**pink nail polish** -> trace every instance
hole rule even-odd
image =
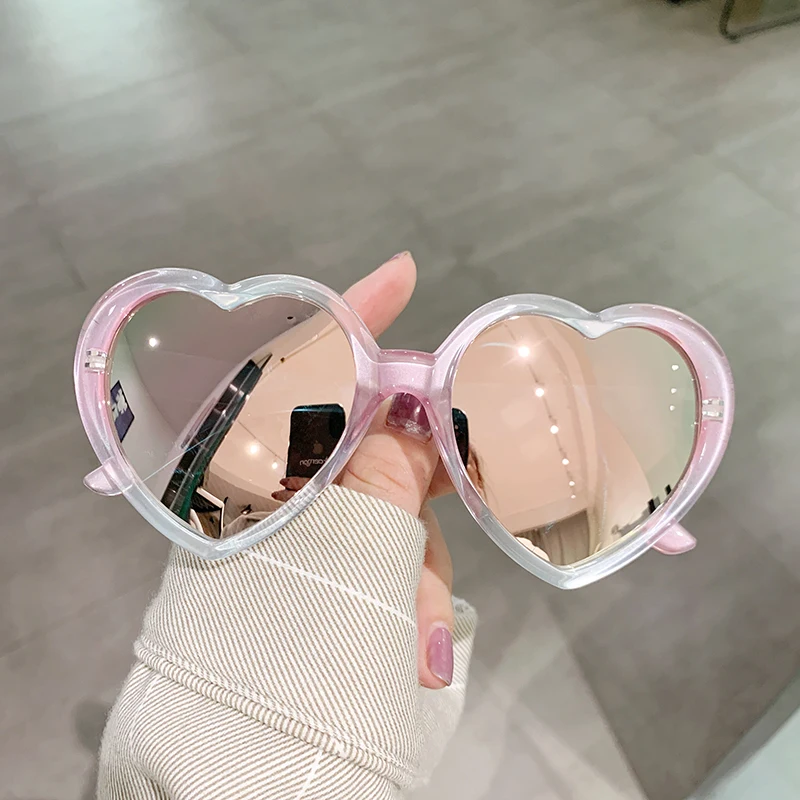
[[[679,555],[693,550],[697,544],[697,540],[678,523],[672,525],[668,531],[653,545],[654,549],[663,554],[670,555]]]
[[[427,663],[431,672],[448,686],[452,683],[454,662],[452,637],[450,632],[444,625],[434,629],[429,636],[427,648]]]
[[[387,427],[422,441],[428,441],[432,435],[426,412],[420,401],[413,395],[406,393],[399,393],[394,396],[385,423]]]

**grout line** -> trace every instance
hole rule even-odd
[[[231,27],[219,18],[213,9],[207,8],[196,9],[192,7],[187,7],[187,10],[196,18],[204,20],[209,26],[213,30],[230,44],[238,54],[254,54],[254,51],[235,33]]]
[[[40,203],[40,197],[37,193],[31,197],[31,204],[37,215],[37,225],[44,236],[59,253],[67,271],[77,288],[82,291],[86,291],[88,287],[76,264],[68,252],[59,233],[58,227],[51,223],[48,215]]]
[[[201,60],[195,63],[164,72],[160,74],[123,84],[97,93],[79,97],[56,104],[43,110],[31,112],[23,115],[6,119],[0,119],[0,130],[47,120],[51,115],[59,113],[94,102],[108,99],[131,90],[139,90],[166,80],[189,75],[196,71],[239,59],[242,54],[234,50],[211,55],[208,60]]]
[[[359,157],[355,148],[351,147],[346,132],[340,127],[338,119],[328,111],[311,107],[312,116],[317,118],[321,126],[336,144],[345,156],[356,164],[364,177],[383,194],[389,195],[390,199],[406,212],[424,240],[433,250],[444,249],[442,244],[415,205],[406,200],[403,196],[392,190],[387,191],[384,183],[377,179],[376,174]]]
[[[747,177],[736,169],[734,164],[725,157],[717,153],[712,149],[702,148],[686,137],[673,125],[662,121],[649,109],[639,107],[626,96],[611,91],[588,76],[581,74],[573,67],[566,66],[553,57],[548,56],[575,80],[584,82],[595,90],[601,92],[621,105],[633,114],[640,116],[662,133],[670,137],[686,152],[698,158],[705,159],[721,171],[737,178],[755,194],[767,202],[772,208],[789,217],[793,223],[799,215],[794,208],[785,208],[771,196],[749,181]],[[788,120],[797,113],[797,109],[788,113],[782,121]],[[669,102],[669,98],[664,98],[665,103]],[[774,119],[772,125],[779,124]]]
[[[710,161],[716,166],[734,176],[745,186],[769,205],[774,210],[783,216],[788,218],[789,222],[796,223],[800,215],[796,209],[788,205],[784,206],[778,197],[766,192],[752,182],[749,176],[738,169],[737,165],[724,156],[712,152],[708,154]]]
[[[649,109],[639,107],[626,96],[611,91],[588,76],[581,74],[574,68],[564,65],[553,56],[548,56],[576,81],[583,81],[589,86],[618,103],[629,112],[646,120],[657,130],[675,141],[681,151],[692,157],[704,160],[722,174],[726,174],[734,178],[790,223],[795,223],[800,215],[795,209],[784,206],[774,197],[755,185],[724,156],[715,153],[713,149],[702,148],[671,125],[662,121]],[[722,288],[742,275],[748,268],[743,266],[739,271],[725,277],[703,291],[702,296],[697,298],[685,308],[690,311],[714,292]],[[641,202],[652,200],[657,194],[649,196]],[[797,112],[790,112],[788,118]]]
[[[73,284],[73,288],[82,291],[86,290],[87,286],[82,276],[67,251],[55,226],[51,225],[47,216],[39,201],[39,195],[27,181],[24,171],[18,162],[16,156],[3,135],[0,132],[0,145],[5,153],[10,165],[10,177],[22,190],[26,198],[22,208],[28,208],[35,213],[36,228],[43,237],[59,254],[63,264],[66,268],[66,272]]]
[[[309,114],[310,118],[315,120],[338,148],[341,155],[354,165],[371,186],[387,197],[407,214],[420,236],[435,254],[450,255],[459,260],[459,255],[445,245],[419,211],[415,204],[390,188],[387,192],[386,183],[379,181],[375,172],[362,161],[356,148],[351,146],[350,138],[337,117],[330,110],[319,108],[312,97],[267,64],[265,70],[295,102],[299,109]],[[469,53],[471,43],[465,42],[447,49],[438,54],[442,57],[454,57],[464,53]],[[505,28],[495,34],[491,38],[498,41],[509,33]]]
[[[711,771],[688,800],[713,800],[717,789],[725,788],[727,780],[741,774],[770,744],[780,733],[784,726],[794,718],[800,705],[800,679],[794,677],[763,714]]]
[[[354,164],[364,178],[375,188],[408,214],[414,226],[428,246],[435,252],[446,249],[413,203],[392,189],[387,190],[385,184],[379,180],[375,172],[366,165],[359,156],[357,150],[350,145],[349,137],[334,114],[329,111],[315,107],[314,103],[304,95],[298,93],[278,76],[273,76],[281,82],[285,90],[293,94],[299,103],[303,105],[317,121],[338,148],[344,157]]]
[[[551,764],[549,759],[542,751],[532,736],[525,736],[525,731],[512,722],[511,729],[517,728],[517,732],[526,738],[530,753],[548,782],[549,785],[558,796],[559,800],[577,800],[575,793],[563,775],[555,768]],[[622,755],[622,759],[627,762],[626,756]]]
[[[79,424],[79,419],[77,413],[69,417],[66,421],[55,426],[43,427],[39,432],[20,441],[0,444],[0,468],[8,466],[7,462],[12,460],[22,452],[29,452],[40,447],[44,448],[48,443],[52,443],[57,437],[68,434],[77,428]],[[89,469],[94,468],[89,465]]]

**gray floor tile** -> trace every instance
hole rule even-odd
[[[764,794],[775,800],[789,800],[797,795],[800,788],[800,774],[794,756],[800,736],[800,716],[796,713],[800,702],[800,679],[795,679],[756,725],[748,731],[736,747],[717,767],[690,800],[740,800]]]
[[[795,399],[800,388],[800,374],[796,367],[800,360],[799,334],[796,310],[800,301],[800,284],[785,267],[766,264],[747,272],[689,311],[712,329],[729,356],[736,381],[737,403],[735,430],[724,462],[709,492],[737,508],[738,519],[761,545],[769,547],[795,576],[800,576],[800,541],[794,504],[795,486],[790,477],[796,468],[799,441],[796,422],[800,410]],[[736,501],[743,495],[749,498],[745,504]]]
[[[513,715],[507,708],[493,704],[486,698],[483,703],[468,709],[450,748],[428,787],[413,794],[414,800],[432,800],[443,797],[463,798],[467,800],[487,800],[494,797],[502,797],[511,800],[563,800],[571,796],[561,792],[548,764],[541,758],[538,750],[531,746],[510,719]]]
[[[81,287],[80,279],[62,248],[59,234],[49,223],[46,217],[14,176],[0,177],[0,239],[0,279],[2,283],[0,298],[0,308],[11,309],[19,303],[31,303],[60,294],[78,291]]]
[[[532,37],[534,42],[559,60],[564,66],[676,132],[691,148],[706,152],[722,141],[745,134],[795,110],[800,94],[792,75],[798,62],[796,38],[788,28],[769,37],[750,39],[740,53],[716,34],[717,9],[707,4],[686,4],[677,10],[664,4],[626,0],[621,3],[603,3],[566,28],[560,28],[541,37]]]
[[[62,230],[64,246],[88,285],[94,289],[142,269],[173,263],[206,270],[228,280],[271,272],[310,273],[334,283],[341,274],[352,275],[356,263],[359,275],[405,248],[433,252],[406,206],[379,188],[310,115],[297,113],[272,120],[259,139],[227,151],[186,162],[140,169],[125,178],[42,200],[42,206]],[[421,258],[421,263],[433,263],[433,257]]]
[[[800,665],[796,617],[800,564],[794,497],[798,450],[798,201],[796,126],[800,113],[796,28],[730,46],[716,36],[714,4],[619,0],[501,0],[478,7],[456,2],[221,2],[0,0],[0,482],[6,528],[0,578],[0,713],[0,775],[9,796],[27,800],[91,798],[95,748],[102,717],[128,667],[130,648],[167,544],[123,502],[93,497],[79,483],[95,460],[77,423],[71,385],[72,350],[83,318],[102,289],[134,272],[162,264],[189,264],[229,280],[277,270],[307,274],[342,290],[372,267],[404,248],[414,251],[420,271],[417,295],[383,344],[432,350],[473,308],[498,295],[527,291],[563,295],[593,310],[631,300],[674,304],[707,325],[729,353],[738,385],[738,421],[726,460],[708,492],[686,521],[700,541],[695,553],[675,560],[651,554],[598,586],[567,595],[537,583],[500,553],[452,497],[440,511],[456,567],[456,591],[474,602],[482,616],[465,723],[426,796],[560,800],[682,800],[763,711]]]
[[[69,103],[201,65],[235,52],[234,46],[203,19],[180,8],[154,5],[143,11],[140,4],[128,2],[118,11],[87,0],[78,6],[49,3],[32,11],[20,5],[11,8],[9,21],[3,28],[12,35],[5,35],[0,55],[0,121],[10,121],[65,106]]]
[[[73,399],[71,364],[79,328],[94,298],[76,292],[46,299],[39,297],[6,310],[0,317],[0,368],[15,379],[0,382],[0,500],[5,508],[6,530],[17,533],[3,538],[4,555],[0,563],[0,654],[16,648],[38,633],[111,598],[159,572],[167,543],[122,501],[104,500],[89,493],[82,485],[82,476],[97,466],[79,422]]]
[[[486,682],[494,687],[498,705],[505,708],[507,732],[517,735],[508,736],[507,741],[516,743],[517,748],[534,755],[548,773],[553,784],[564,797],[579,796],[594,791],[598,797],[637,798],[642,796],[636,782],[620,758],[620,751],[612,733],[598,713],[596,702],[570,649],[571,644],[550,614],[543,612],[552,589],[544,592],[529,592],[527,605],[519,601],[509,605],[505,619],[490,619],[487,623],[508,628],[515,613],[522,616],[518,635],[505,646]]]
[[[660,171],[664,162],[677,152],[677,141],[588,84],[570,80],[555,61],[516,37],[503,37],[478,54],[459,53],[429,69],[418,67],[394,78],[394,82],[337,102],[328,99],[326,111],[335,117],[342,132],[355,144],[364,164],[416,208],[447,241],[457,241],[462,232],[453,228],[453,219],[462,209],[485,222],[476,232],[483,233],[483,248],[495,246],[498,236],[507,241],[558,219],[572,204],[588,202],[639,171],[646,174]],[[519,102],[525,95],[538,98],[535,104]]]
[[[50,436],[77,424],[72,379],[72,361],[79,330],[95,299],[84,292],[62,290],[57,295],[35,292],[26,299],[18,298],[13,302],[7,302],[0,317],[0,367],[5,375],[13,375],[15,379],[0,381],[0,454],[5,454],[8,448],[21,448],[33,440],[41,444]]]
[[[136,0],[120,0],[111,7],[106,6],[101,0],[77,0],[70,8],[52,0],[41,0],[36,3],[30,3],[25,0],[3,0],[4,24],[0,41],[0,51],[11,57],[36,44],[57,45],[68,37],[86,37],[91,40],[138,31],[150,35],[159,23],[170,21],[170,9],[158,3],[141,3]],[[183,3],[172,4],[181,7]]]
[[[89,471],[97,464],[92,457],[77,459],[75,454],[85,449],[83,431],[74,424],[71,429],[60,435],[50,435],[38,446],[29,449],[13,448],[0,452],[3,506],[7,509],[7,525],[19,534],[6,543],[3,562],[0,566],[0,655],[17,649],[37,634],[50,629],[159,575],[168,543],[120,498],[113,500],[94,496],[83,487],[81,470]],[[44,448],[50,459],[45,467],[39,454]]]
[[[676,9],[664,5],[632,0],[603,0],[599,2],[582,4],[581,13],[570,15],[568,23],[547,28],[542,31],[528,30],[527,34],[543,49],[557,57],[560,63],[582,75],[591,74],[601,81],[608,81],[608,87],[616,90],[622,87],[612,79],[623,80],[613,69],[626,60],[632,61],[643,51],[649,48],[653,53],[654,62],[664,59],[671,67],[670,73],[659,76],[654,63],[653,75],[665,81],[682,76],[682,67],[672,56],[685,44],[684,38],[706,44],[707,51],[722,51],[724,43],[715,39],[714,11],[708,7],[688,4]],[[629,80],[639,85],[637,76],[630,76]]]
[[[373,0],[358,0],[352,3],[327,3],[317,0],[299,6],[287,0],[268,4],[231,4],[214,0],[201,0],[193,5],[249,49],[268,52],[276,70],[294,82],[331,69],[351,84],[364,79],[364,72],[411,64],[420,58],[429,60],[433,54],[451,52],[511,28],[514,23],[513,15],[493,8],[470,8],[451,0],[445,0],[433,6],[420,2],[392,5]],[[316,26],[308,26],[309,15],[315,19]]]
[[[800,649],[791,645],[800,630],[792,609],[800,597],[800,582],[765,549],[754,546],[753,538],[730,512],[731,497],[724,506],[706,497],[688,517],[687,526],[698,536],[699,546],[691,555],[673,558],[649,554],[621,573],[580,594],[556,595],[550,606],[569,631],[574,624],[578,628],[570,638],[577,659],[648,796],[654,800],[686,797],[772,700],[777,686],[784,686],[800,667]],[[583,626],[581,604],[601,603],[605,612]],[[638,609],[635,617],[626,612],[632,605]]]
[[[218,62],[69,105],[4,127],[3,137],[25,183],[46,203],[98,187],[118,184],[124,187],[128,179],[140,171],[183,163],[221,153],[248,142],[263,132],[264,123],[282,116],[290,102],[279,83],[269,77],[256,57],[234,56]]]
[[[795,215],[800,215],[800,179],[797,166],[800,161],[800,147],[797,132],[800,127],[800,114],[795,113],[749,135],[720,143],[716,150],[722,161],[780,207]]]
[[[19,174],[6,142],[0,136],[0,186],[2,190],[0,194],[0,217],[7,215],[29,202],[29,194]]]
[[[759,259],[718,287],[716,291],[687,305],[687,311],[712,331],[729,357],[737,384],[738,410],[745,414],[760,410],[765,419],[785,405],[785,394],[797,386],[798,372],[792,368],[800,359],[800,323],[795,312],[800,302],[800,283],[790,270],[788,263]],[[752,436],[754,432],[749,419],[742,431],[737,431],[737,438]]]
[[[686,310],[726,281],[733,281],[764,258],[784,270],[791,268],[800,239],[784,215],[737,177],[721,170],[710,160],[694,158],[682,161],[649,181],[636,182],[609,195],[604,204],[577,210],[565,223],[510,243],[501,241],[495,252],[475,254],[476,267],[494,273],[504,293],[530,291],[566,297],[594,311],[624,302],[651,302]],[[465,222],[462,228],[467,236],[470,226]]]
[[[0,658],[0,683],[3,687],[4,700],[0,723],[4,745],[0,752],[0,762],[5,794],[21,800],[88,800],[94,796],[92,789],[95,755],[104,716],[132,663],[132,641],[138,633],[141,617],[155,585],[153,580],[95,606],[85,614],[71,619],[58,628],[32,640],[23,647]]]
[[[729,140],[739,138],[795,113],[800,99],[800,91],[791,76],[800,63],[795,37],[788,28],[769,38],[752,39],[743,56],[736,58],[726,50],[728,43],[718,41],[713,49],[705,47],[695,40],[680,42],[681,51],[688,54],[681,67],[686,70],[679,81],[661,91],[662,101],[653,114],[697,149],[712,149]]]
[[[560,592],[537,582],[507,558],[473,522],[455,497],[437,502],[436,509],[451,550],[456,575],[455,594],[469,598],[479,612],[481,634],[477,637],[470,691],[464,722],[452,749],[423,797],[440,796],[466,798],[517,797],[551,798],[596,797],[605,800],[644,800],[639,788],[621,756],[613,734],[602,717],[571,652],[568,638],[548,608],[548,598]]]

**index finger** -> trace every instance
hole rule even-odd
[[[416,267],[410,253],[406,252],[398,254],[348,289],[343,296],[363,320],[374,337],[381,335],[396,319],[406,306],[414,290],[416,279]]]

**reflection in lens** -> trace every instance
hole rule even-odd
[[[531,315],[507,319],[488,328],[467,348],[457,369],[452,404],[462,410],[469,422],[470,443],[469,478],[501,524],[529,550],[557,565],[571,565],[607,548],[634,530],[666,499],[680,479],[693,452],[697,406],[694,378],[683,356],[659,335],[643,329],[624,328],[591,341],[563,323]]]
[[[348,338],[330,315],[310,303],[293,298],[268,298],[230,312],[188,293],[173,293],[155,299],[136,312],[120,333],[113,350],[110,383],[110,411],[123,452],[148,489],[177,516],[208,537],[217,538],[232,536],[265,519],[317,472],[333,452],[344,431],[354,395],[355,367]]]

